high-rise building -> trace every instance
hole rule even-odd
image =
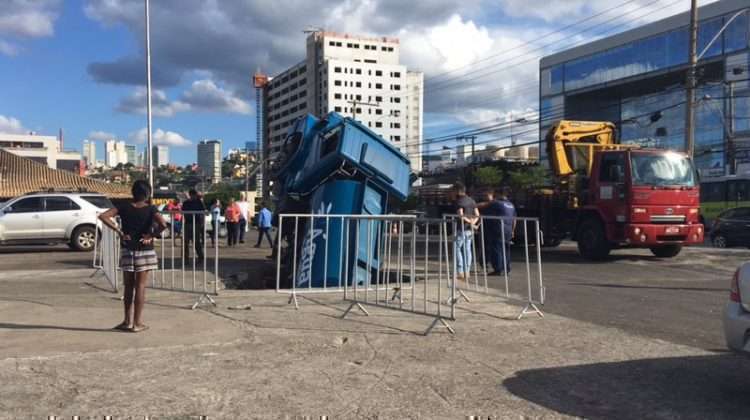
[[[685,87],[688,64],[690,14],[686,12],[542,58],[540,62],[540,129],[542,142],[545,133],[557,120],[564,119],[614,122],[618,127],[618,137],[621,142],[681,151],[685,150],[686,93]],[[747,78],[750,65],[750,18],[745,10],[748,5],[748,0],[722,0],[700,7],[698,14],[700,19],[697,51],[704,54],[698,64],[698,85],[696,91],[694,161],[703,181],[730,174],[750,174],[750,156],[746,145],[750,144],[750,121],[747,117],[750,106],[750,83]],[[533,153],[540,153],[542,162],[546,160],[546,148],[541,144]]]
[[[168,146],[162,145],[153,145],[152,148],[153,156],[152,160],[152,164],[156,167],[164,166],[169,164],[169,153]]]
[[[106,142],[105,155],[105,163],[107,167],[113,168],[120,164],[126,164],[128,161],[127,151],[124,142],[113,139]]]
[[[390,142],[411,160],[412,169],[418,173],[421,169],[423,101],[423,75],[418,72],[409,72],[405,66],[399,63],[399,40],[392,38],[369,38],[321,31],[312,33],[307,37],[307,54],[304,60],[272,78],[264,87],[264,141],[265,155],[272,161],[279,153],[286,133],[297,118],[309,113],[319,116],[335,111],[349,117],[353,117]]]
[[[222,147],[221,140],[203,140],[199,142],[197,146],[198,164],[200,172],[204,177],[209,178],[211,183],[217,183],[221,181],[221,175]]]
[[[125,147],[126,152],[127,162],[135,166],[137,166],[138,163],[137,158],[137,150],[135,145],[126,144]]]
[[[88,140],[84,140],[82,150],[83,148],[83,155],[82,157],[88,167],[94,167],[96,164],[96,142]]]

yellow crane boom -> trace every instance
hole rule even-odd
[[[551,168],[558,177],[567,177],[581,170],[585,170],[586,175],[590,175],[593,160],[594,150],[630,148],[637,147],[630,145],[619,145],[615,143],[615,125],[609,122],[581,121],[561,120],[551,127],[546,136],[546,141]]]

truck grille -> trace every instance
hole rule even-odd
[[[685,215],[652,215],[650,219],[651,223],[660,224],[680,224],[684,223],[686,219]]]

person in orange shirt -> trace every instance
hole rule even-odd
[[[225,216],[228,234],[228,246],[232,247],[238,243],[241,212],[239,205],[235,202],[234,198],[230,198],[228,205],[225,211]]]

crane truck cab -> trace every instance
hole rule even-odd
[[[559,222],[567,227],[553,230],[567,231],[578,244],[579,253],[590,259],[603,259],[612,249],[625,247],[648,248],[658,257],[672,257],[678,255],[683,246],[703,243],[704,228],[700,221],[699,185],[693,163],[686,154],[660,149],[642,149],[637,146],[616,144],[614,124],[605,122],[567,121],[563,120],[552,126],[546,137],[551,169],[556,178],[567,205],[564,220]]]

